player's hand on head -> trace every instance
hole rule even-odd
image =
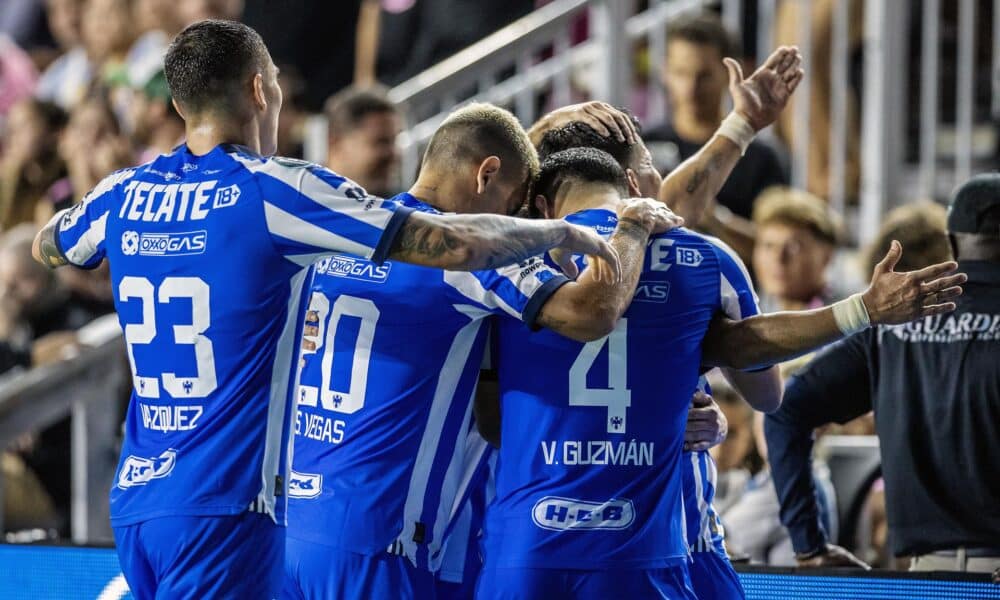
[[[699,390],[695,394],[692,399],[692,404],[689,410],[684,435],[684,451],[704,451],[721,443],[725,438],[728,432],[728,421],[718,405],[711,396]]]
[[[650,234],[663,233],[684,225],[684,219],[677,215],[662,202],[647,198],[632,198],[621,204],[618,210],[619,220],[628,220],[642,227]]]
[[[768,58],[765,63],[745,79],[740,64],[732,58],[725,58],[724,62],[729,74],[729,89],[733,99],[734,110],[745,118],[756,132],[773,123],[787,104],[789,99],[805,75],[801,67],[802,57],[797,47],[782,46],[775,50]]]
[[[632,119],[627,114],[607,103],[598,101],[590,101],[559,108],[549,114],[548,129],[555,129],[573,122],[581,122],[586,124],[596,131],[599,135],[606,137],[612,136],[621,142],[636,143],[639,139],[639,134]]]
[[[858,568],[866,570],[871,570],[871,566],[860,559],[844,548],[833,544],[828,544],[817,553],[804,557],[796,556],[796,560],[799,567],[841,567]]]
[[[962,273],[954,274],[959,265],[952,261],[935,264],[919,270],[908,272],[898,272],[894,270],[902,255],[903,249],[900,243],[894,240],[883,260],[876,265],[869,287],[862,296],[871,324],[901,324],[923,317],[955,311],[956,305],[953,300],[962,294],[961,285],[966,282],[967,276]]]
[[[574,278],[579,274],[579,270],[573,259],[574,254],[586,255],[589,268],[595,269],[594,275],[601,281],[619,282],[621,277],[621,269],[619,257],[616,250],[594,231],[590,229],[566,223],[566,234],[561,244],[549,251],[553,260],[568,277]]]

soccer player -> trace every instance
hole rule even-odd
[[[543,327],[583,342],[603,337],[611,330],[631,299],[649,235],[681,224],[661,202],[642,200],[622,205],[621,224],[609,238],[623,264],[623,282],[597,277],[590,267],[574,282],[536,258],[505,269],[466,273],[387,262],[383,265],[339,255],[317,262],[308,307],[315,318],[308,332],[316,340],[302,367],[288,518],[285,596],[292,598],[360,598],[433,597],[445,531],[460,493],[466,459],[466,441],[470,427],[473,393],[485,346],[487,316],[504,313],[532,328]],[[538,156],[514,115],[492,105],[472,104],[449,115],[430,140],[418,179],[408,192],[395,198],[404,205],[425,213],[449,212],[511,214],[527,200],[528,184],[538,172]]]
[[[320,256],[342,251],[381,263],[387,258],[442,268],[485,269],[524,260],[554,246],[600,256],[617,265],[614,250],[594,234],[565,223],[533,223],[492,215],[442,216],[372,197],[348,180],[312,164],[264,156],[274,151],[281,95],[275,67],[258,33],[240,23],[206,20],[188,27],[175,38],[165,58],[165,72],[175,107],[185,120],[187,143],[148,164],[120,171],[105,178],[79,205],[57,215],[35,238],[34,255],[46,265],[91,268],[109,259],[116,305],[124,332],[134,383],[119,468],[111,492],[111,517],[123,571],[136,598],[199,597],[273,598],[279,593],[283,561],[285,508],[294,380],[288,374],[297,357],[301,327],[297,327],[307,269]],[[414,360],[420,349],[412,348],[399,361]]]
[[[499,457],[495,500],[486,512],[486,562],[477,589],[477,598],[515,598],[692,597],[686,567],[688,549],[682,534],[680,463],[685,414],[703,362],[748,367],[779,360],[874,322],[905,320],[953,309],[953,303],[936,303],[959,294],[964,275],[934,278],[955,268],[951,262],[906,275],[891,271],[900,249],[897,244],[877,269],[871,286],[864,294],[824,309],[749,318],[718,326],[717,312],[738,320],[756,302],[746,274],[727,249],[700,235],[681,229],[653,237],[632,305],[608,337],[584,344],[544,332],[532,333],[501,317],[493,359],[499,370],[503,440]],[[590,148],[577,148],[554,154],[543,162],[537,186],[536,206],[546,216],[606,228],[615,222],[614,211],[628,188],[627,175],[609,154]],[[792,334],[773,326],[780,324],[816,329]],[[702,345],[710,326],[720,329],[711,346]],[[719,350],[719,345],[739,347],[733,351]]]

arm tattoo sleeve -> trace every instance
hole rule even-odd
[[[45,265],[51,268],[59,267],[69,264],[68,260],[60,249],[56,239],[56,231],[57,223],[50,223],[38,233],[38,249],[41,260]]]
[[[452,215],[446,216],[415,214],[408,219],[394,243],[391,257],[406,262],[448,269],[463,270],[485,270],[515,263],[540,254],[562,242],[566,236],[563,223],[552,221],[532,221],[492,215]]]

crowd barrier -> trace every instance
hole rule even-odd
[[[987,576],[955,573],[925,573],[917,574],[882,571],[867,572],[844,570],[811,570],[805,573],[791,569],[745,566],[736,566],[749,600],[779,599],[784,600],[863,600],[872,599],[887,600],[906,599],[937,600],[952,599],[971,600],[1000,599],[1000,584],[992,584]],[[117,557],[112,548],[27,545],[0,545],[0,598],[7,600],[93,600],[120,600],[133,598],[121,574]]]

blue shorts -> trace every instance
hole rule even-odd
[[[286,600],[336,599],[351,600],[396,600],[400,598],[419,600],[434,600],[436,583],[434,573],[415,567],[406,556],[392,555],[386,552],[373,555],[365,555],[287,536],[282,598]]]
[[[248,512],[230,516],[182,516],[157,518],[131,525],[113,528],[122,571],[136,600],[187,598],[240,598],[270,600],[278,597],[281,585],[284,539],[284,528],[277,526],[268,515]]]
[[[692,553],[693,562],[689,566],[690,576],[693,588],[698,598],[725,600],[745,600],[745,593],[738,576],[728,558],[724,557],[713,551]]]
[[[627,598],[631,600],[698,600],[691,587],[686,565],[655,569],[625,569],[594,571],[588,570],[566,570],[531,568],[492,568],[487,566],[482,570],[476,589],[476,600],[549,600],[553,599],[580,600],[607,600],[613,598]]]

